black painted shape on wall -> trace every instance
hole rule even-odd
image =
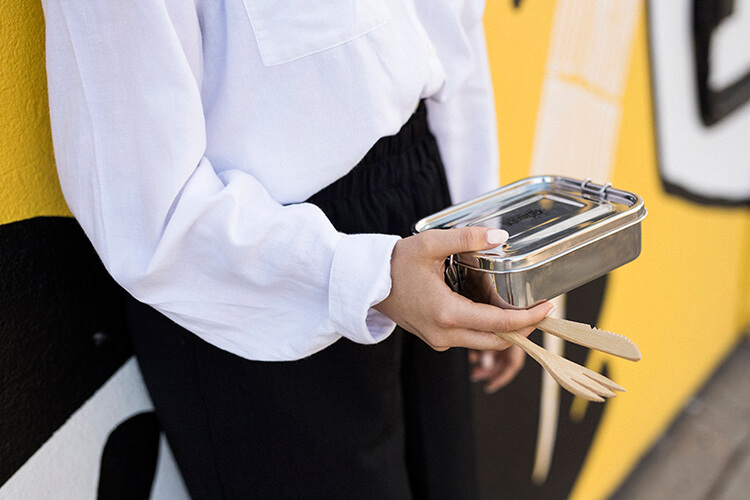
[[[108,275],[76,221],[60,217],[40,217],[0,226],[0,455],[0,485],[4,484],[10,477],[132,354],[124,325],[123,292]]]
[[[159,447],[160,428],[154,411],[136,415],[123,422],[109,435],[102,454],[98,491],[98,500],[148,500],[151,490],[156,470]]]
[[[725,88],[715,89],[710,85],[711,63],[710,50],[713,34],[722,22],[733,13],[735,0],[694,0],[693,11],[693,22],[694,54],[700,113],[704,125],[713,126],[743,105],[750,103],[750,69],[741,77]]]
[[[557,437],[549,474],[545,483],[538,486],[531,481],[536,443],[540,401],[541,367],[528,356],[525,367],[511,384],[494,395],[486,396],[477,388],[475,395],[481,492],[483,500],[508,499],[563,500],[568,497],[578,476],[607,404],[593,403],[589,405],[582,422],[572,422],[569,417],[573,396],[565,390],[560,390],[560,408]],[[567,296],[566,315],[569,319],[595,325],[599,318],[607,280],[605,276],[571,291]],[[588,349],[571,343],[565,343],[565,357],[579,363],[585,363]],[[530,338],[537,343],[542,343],[540,332],[536,331]]]
[[[693,84],[698,87],[700,113],[705,125],[704,108],[716,118],[716,111],[710,111],[714,98],[708,98],[709,50],[709,42],[699,40],[706,37],[697,32],[706,29],[707,24],[717,22],[730,13],[734,2],[723,0],[695,0],[694,8],[693,29],[694,40],[692,49],[696,65],[696,80]],[[718,196],[710,196],[697,192],[665,178],[663,174],[659,168],[659,177],[665,192],[687,200],[694,203],[711,206],[744,208],[750,205],[750,195],[744,199],[731,199]],[[743,97],[737,101],[737,96],[731,98],[729,102],[736,103],[729,106],[722,104],[722,108],[728,110],[723,116],[738,109],[740,104],[748,102],[750,87],[750,70],[744,77],[733,84],[732,88],[738,85],[745,87],[740,93]],[[656,72],[653,67],[655,60],[653,53],[654,49],[653,34],[660,27],[655,25],[650,11],[652,2],[646,2],[646,17],[649,33],[649,49],[652,53],[650,58],[652,87],[656,86],[655,79]],[[652,104],[655,110],[652,114],[656,133],[657,166],[663,161],[661,150],[664,146],[660,144],[659,135],[660,126],[658,109],[660,103],[654,99]],[[716,11],[701,22],[697,19],[708,15],[697,12],[709,6]],[[702,28],[697,28],[697,24],[703,24]],[[651,94],[656,95],[653,88]],[[709,117],[708,121],[714,120]]]

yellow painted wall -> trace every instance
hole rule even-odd
[[[55,172],[46,97],[46,82],[44,60],[44,29],[41,3],[37,1],[0,0],[0,31],[4,39],[0,46],[0,122],[0,217],[0,225],[36,216],[70,215],[62,196]]]
[[[640,347],[644,358],[637,364],[607,356],[611,376],[629,391],[611,400],[570,498],[586,500],[608,497],[618,485],[737,342],[750,318],[750,209],[710,208],[666,194],[658,178],[656,142],[652,111],[646,21],[641,14],[622,104],[623,112],[612,182],[614,186],[640,194],[650,212],[643,224],[643,244],[641,257],[612,273],[606,296],[601,327],[630,336]],[[510,2],[489,2],[485,21],[496,93],[501,160],[501,177],[504,184],[528,176],[538,107],[542,87],[555,3],[526,1],[516,11]],[[593,355],[587,364],[597,368],[603,359]],[[585,411],[585,404],[577,400],[573,412]]]
[[[636,364],[609,358],[612,377],[627,388],[629,392],[611,401],[571,498],[578,499],[604,498],[614,489],[735,343],[748,320],[750,304],[750,212],[746,209],[707,208],[665,194],[658,180],[649,78],[647,38],[644,20],[641,16],[623,103],[623,113],[614,174],[614,185],[642,194],[650,213],[643,226],[643,252],[641,258],[613,273],[605,303],[602,326],[632,337],[641,347],[644,359]],[[43,53],[43,19],[39,2],[0,0],[0,29],[5,40],[0,45],[0,181],[0,224],[42,215],[69,215],[55,176],[47,113]],[[513,10],[510,2],[488,2],[486,24],[497,97],[503,180],[504,184],[528,175],[537,113],[554,10],[554,2],[524,1],[520,10]]]

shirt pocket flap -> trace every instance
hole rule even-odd
[[[388,22],[390,14],[386,6],[377,0],[327,0],[323,1],[305,0],[243,0],[259,49],[264,66],[272,66],[292,61],[345,43],[374,30]]]

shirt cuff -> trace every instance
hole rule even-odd
[[[338,333],[359,344],[371,344],[379,342],[388,337],[395,327],[395,323],[386,316],[370,308],[383,300],[389,295],[391,287],[390,268],[390,261],[394,246],[400,238],[392,235],[356,234],[343,236],[335,249],[330,276],[329,297],[329,307],[331,320]]]

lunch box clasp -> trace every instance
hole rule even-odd
[[[445,272],[446,278],[447,283],[451,289],[455,292],[459,292],[460,288],[460,281],[457,267],[454,262],[454,255],[451,255],[447,260]]]
[[[595,195],[600,199],[606,199],[607,191],[613,184],[609,183],[599,186],[592,182],[590,178],[587,177],[581,182],[580,187],[582,193],[587,194]]]

